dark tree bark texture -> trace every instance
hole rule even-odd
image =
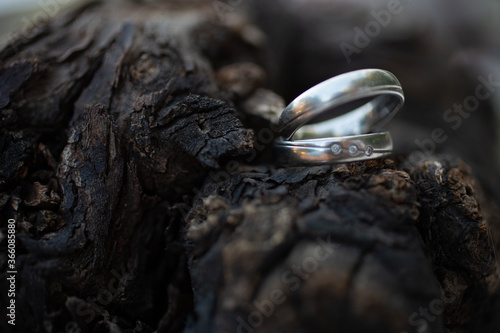
[[[268,146],[276,132],[272,122],[284,106],[283,99],[265,87],[265,35],[244,16],[236,15],[222,21],[211,2],[191,1],[91,3],[20,36],[0,52],[0,225],[5,236],[8,218],[16,219],[17,318],[15,328],[2,320],[1,332],[404,332],[497,332],[500,325],[498,271],[489,229],[498,227],[497,205],[477,183],[470,168],[458,158],[447,156],[428,157],[408,165],[395,158],[335,166],[285,168],[275,165]],[[1,256],[2,307],[6,302],[6,256]]]

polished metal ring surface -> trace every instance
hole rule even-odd
[[[284,110],[279,119],[278,127],[280,134],[284,140],[292,140],[323,137],[330,137],[362,134],[380,130],[382,126],[386,124],[404,103],[404,97],[402,88],[396,77],[388,71],[377,69],[364,69],[350,72],[336,76],[314,86],[303,93],[290,103]]]
[[[379,131],[394,115],[404,103],[404,97],[402,87],[396,77],[388,71],[377,69],[364,69],[343,74],[325,81],[305,91],[284,109],[279,119],[278,127],[283,140],[275,142],[274,146],[278,162],[284,165],[314,165],[343,163],[369,160],[385,157],[391,154],[393,149],[392,139],[389,132],[371,132]]]
[[[392,153],[393,145],[391,136],[389,132],[370,133],[368,134],[325,138],[285,141],[276,141],[274,147],[277,154],[278,162],[283,165],[316,165],[342,163],[362,161],[386,157]]]

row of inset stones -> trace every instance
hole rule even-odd
[[[334,143],[331,147],[331,149],[334,155],[338,155],[342,153],[343,149],[340,143]],[[357,145],[353,144],[348,147],[348,153],[353,156],[357,154],[359,150],[359,149]],[[367,146],[364,151],[365,155],[369,156],[373,154],[373,149],[371,146]]]

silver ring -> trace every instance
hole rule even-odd
[[[284,165],[312,165],[329,164],[362,161],[386,157],[392,153],[393,145],[391,136],[389,132],[381,132],[377,133],[336,137],[311,139],[287,141],[279,141],[275,142],[274,148],[277,154],[278,162]]]
[[[388,71],[377,69],[363,69],[336,76],[308,89],[289,104],[282,113],[279,119],[278,127],[280,134],[284,140],[337,136],[356,135],[376,131],[386,124],[404,103],[404,97],[402,88],[396,77]]]

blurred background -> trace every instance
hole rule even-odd
[[[500,0],[445,0],[441,1],[419,0],[219,0],[191,1],[195,4],[203,3],[219,17],[221,24],[240,14],[257,25],[267,38],[261,52],[262,65],[268,72],[268,87],[284,97],[287,103],[307,88],[337,74],[361,68],[381,68],[393,72],[399,79],[405,92],[406,104],[388,128],[392,132],[398,153],[434,154],[445,153],[461,157],[471,165],[487,192],[500,201]],[[0,5],[0,43],[8,43],[14,31],[22,31],[32,24],[36,25],[86,1],[80,0],[1,0]],[[489,96],[481,100],[475,96],[478,89]],[[435,130],[443,134],[438,143],[432,135]],[[480,88],[488,80],[490,86]]]
[[[169,3],[181,3],[207,12],[215,24],[202,26],[214,29],[204,36],[200,31],[197,37],[216,72],[225,65],[225,57],[233,62],[256,61],[267,73],[267,87],[279,94],[288,103],[309,87],[338,74],[362,68],[381,68],[391,71],[401,81],[407,102],[388,127],[394,139],[396,153],[395,158],[411,167],[414,155],[419,159],[422,155],[445,154],[459,157],[471,166],[487,195],[486,203],[500,204],[500,0],[445,0],[439,1],[419,0],[182,0],[168,0]],[[31,28],[89,1],[85,0],[0,0],[0,45],[8,47],[16,35],[27,36]],[[491,208],[492,215],[488,221],[495,231],[497,248],[500,249],[500,213]],[[226,36],[238,30],[248,44],[236,50],[232,42],[226,49],[224,42],[232,40]],[[163,0],[101,0],[113,2],[112,9],[126,2],[143,3]],[[157,272],[160,281],[170,265],[168,258],[166,266]],[[166,303],[162,293],[157,293],[163,310]],[[93,29],[85,20],[81,29]],[[77,46],[79,34],[70,34]],[[191,286],[181,286],[180,289],[191,292]],[[150,316],[154,317],[164,315],[159,312]]]
[[[340,0],[281,0],[275,1],[257,0],[248,5],[254,19],[267,35],[269,45],[265,49],[271,88],[283,96],[288,102],[307,88],[334,75],[361,68],[381,68],[391,71],[399,78],[406,96],[406,104],[388,127],[393,136],[397,151],[401,153],[432,154],[446,153],[460,157],[470,164],[483,185],[496,199],[500,199],[500,146],[499,142],[500,116],[500,1],[487,0],[471,1],[460,0],[456,1]],[[485,79],[497,84],[483,101],[476,96],[477,92],[486,92],[480,87]],[[434,141],[433,130],[444,134],[445,140]]]
[[[0,45],[5,45],[15,33],[22,29],[27,29],[31,26],[39,24],[54,17],[56,15],[75,7],[80,4],[89,1],[83,0],[0,0]]]

